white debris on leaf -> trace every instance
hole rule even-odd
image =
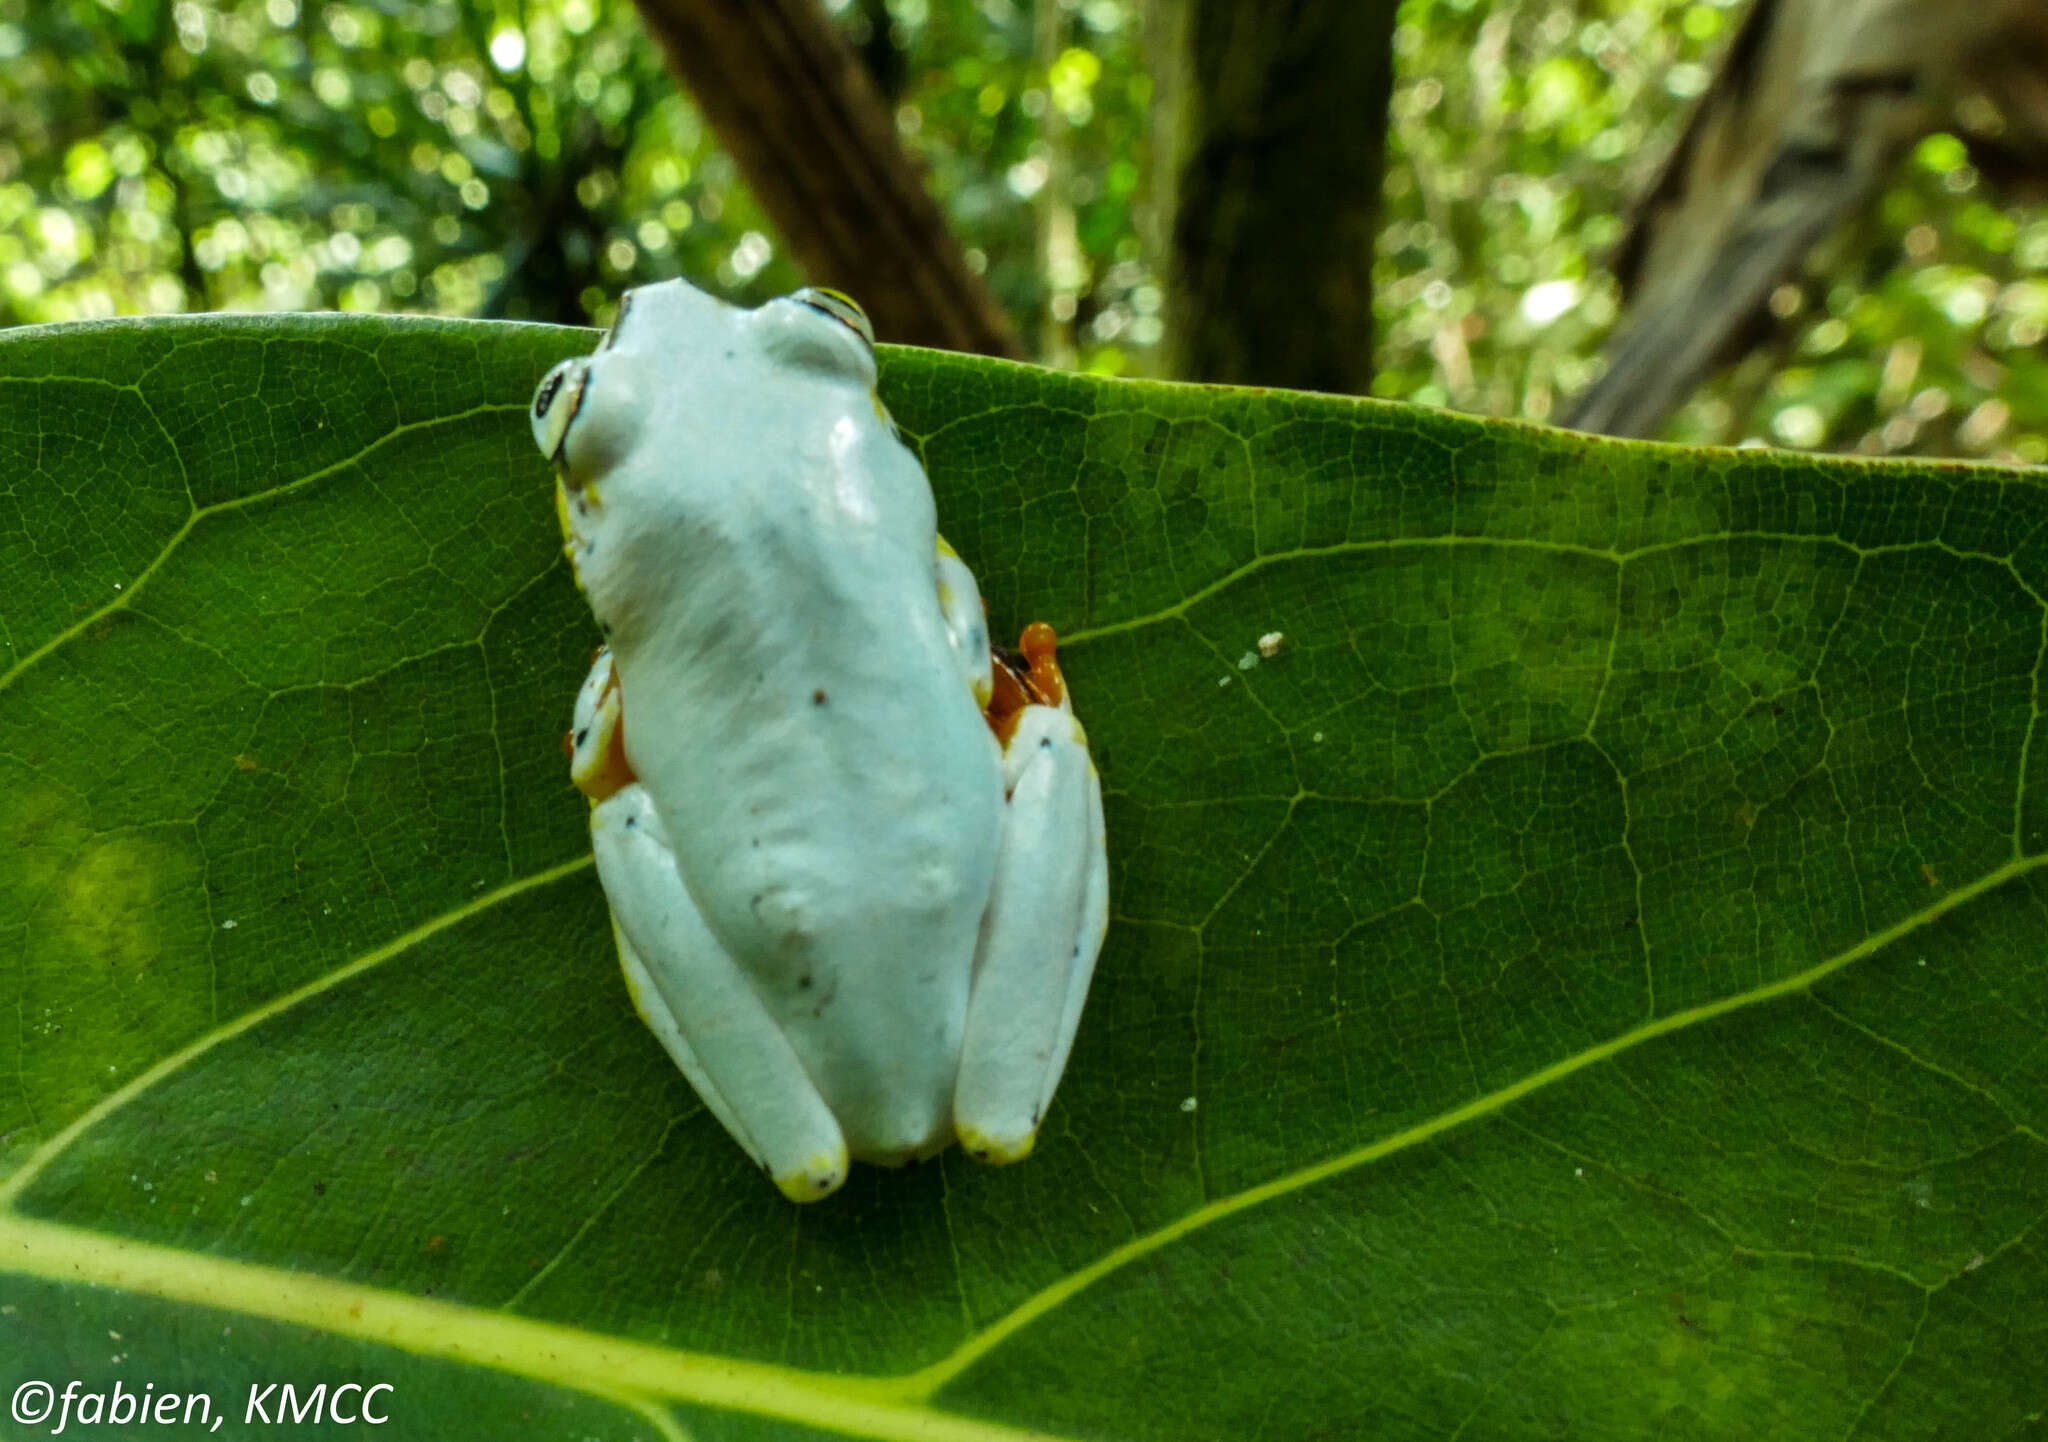
[[[1239,659],[1237,663],[1239,671],[1247,671],[1259,665],[1259,655],[1253,651],[1247,651]]]
[[[1190,1096],[1181,1101],[1180,1110],[1184,1113],[1192,1113],[1197,1110],[1198,1104],[1197,1097]]]
[[[1271,659],[1280,653],[1285,643],[1284,633],[1277,631],[1271,631],[1260,636],[1256,644],[1259,655],[1263,658]]]

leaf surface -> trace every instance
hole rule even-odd
[[[2048,620],[2048,486],[2017,472],[1636,446],[1333,397],[1107,382],[928,352],[889,354],[883,395],[931,469],[945,531],[981,577],[998,633],[1053,621],[1107,790],[1116,916],[1069,1075],[1030,1163],[863,1170],[828,1204],[791,1209],[755,1174],[631,1014],[558,739],[595,630],[568,577],[524,410],[536,378],[589,335],[535,327],[343,317],[218,318],[11,332],[0,349],[0,1001],[0,1352],[24,1378],[202,1396],[235,1436],[264,1387],[387,1383],[388,1437],[1004,1438],[2006,1436],[2042,1413],[2048,1193],[2048,756],[2041,672]]]

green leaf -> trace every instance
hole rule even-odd
[[[539,328],[376,318],[211,318],[0,335],[0,759],[0,1229],[0,1382],[201,1395],[244,1436],[250,1388],[374,1385],[395,1437],[997,1438],[2009,1436],[2047,1408],[2048,740],[2042,733],[2048,487],[2022,473],[1625,445],[1346,399],[1106,382],[930,353],[892,353],[884,394],[931,468],[947,533],[982,576],[998,631],[1054,622],[1109,793],[1116,919],[1067,1081],[1028,1164],[860,1171],[838,1198],[798,1211],[756,1176],[630,1013],[558,739],[595,631],[567,576],[523,410],[536,377],[589,336]]]

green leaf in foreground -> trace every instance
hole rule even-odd
[[[2042,736],[2048,488],[2026,474],[1630,446],[1333,398],[1109,383],[930,353],[890,356],[885,396],[932,469],[948,534],[980,572],[999,630],[1055,622],[1110,795],[1116,920],[1072,1067],[1035,1158],[1003,1172],[948,1157],[795,1211],[754,1175],[629,1012],[557,741],[593,632],[565,573],[523,411],[534,379],[588,336],[539,328],[323,317],[107,325],[0,335],[0,992],[0,1391],[34,1378],[205,1393],[239,1435],[250,1385],[391,1382],[387,1436],[669,1438],[1923,1437],[2013,1435],[2047,1409],[2048,739]]]

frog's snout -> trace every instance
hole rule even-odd
[[[560,463],[561,450],[568,431],[581,405],[589,374],[589,358],[573,358],[557,364],[539,383],[532,403],[530,417],[534,438],[540,450],[550,461]]]

